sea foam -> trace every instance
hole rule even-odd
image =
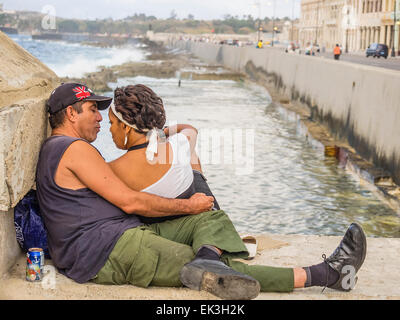
[[[90,50],[64,60],[64,63],[49,64],[49,66],[59,77],[83,77],[85,73],[96,72],[101,66],[108,67],[121,64],[132,61],[141,61],[144,57],[144,53],[137,48],[128,46],[130,47],[114,48],[98,48],[94,51]]]

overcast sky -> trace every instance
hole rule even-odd
[[[185,18],[190,14],[194,15],[195,19],[209,20],[210,19],[222,19],[226,14],[242,16],[250,14],[257,19],[259,12],[259,7],[257,3],[261,3],[261,17],[272,17],[274,14],[274,0],[0,0],[4,6],[4,10],[13,10],[48,11],[50,5],[54,8],[57,16],[67,18],[87,19],[108,18],[120,19],[136,13],[143,13],[147,15],[153,15],[159,18],[169,18],[174,9],[179,19]],[[292,14],[293,2],[294,4],[294,16],[298,18],[299,12],[300,0],[275,0],[275,17],[282,17],[287,16],[291,18]]]

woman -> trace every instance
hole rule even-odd
[[[201,192],[211,195],[209,190],[197,190],[194,175],[202,175],[200,163],[195,151],[197,136],[197,130],[189,125],[178,125],[162,130],[165,124],[166,118],[162,99],[155,94],[150,88],[139,84],[115,89],[114,102],[109,109],[110,129],[114,143],[120,149],[127,150],[126,154],[110,163],[111,168],[121,180],[132,189],[149,193],[168,198],[188,198],[196,192]],[[170,218],[141,218],[146,223],[163,221]]]

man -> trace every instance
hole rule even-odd
[[[37,166],[37,190],[40,207],[48,233],[48,247],[54,263],[60,272],[80,283],[91,280],[101,284],[131,284],[143,287],[152,286],[185,286],[198,290],[205,290],[219,297],[227,299],[251,299],[256,297],[260,290],[267,291],[289,292],[296,288],[307,286],[326,286],[340,290],[351,290],[342,284],[343,277],[342,270],[345,265],[353,266],[355,274],[363,263],[366,252],[366,241],[362,229],[356,224],[351,225],[335,252],[320,264],[305,268],[279,268],[244,264],[232,259],[247,257],[248,252],[227,215],[221,210],[209,211],[213,206],[213,197],[202,194],[196,194],[187,200],[166,199],[130,190],[117,178],[96,149],[89,144],[96,139],[102,118],[98,110],[103,110],[110,105],[112,99],[96,95],[84,85],[69,82],[54,90],[48,101],[52,134],[42,145]],[[160,217],[185,213],[182,218],[146,225],[140,222],[138,215]],[[202,179],[202,191],[212,193]]]
[[[341,56],[341,49],[339,45],[340,44],[336,44],[336,45],[333,52],[334,54],[334,58],[335,60],[339,60],[340,54]]]

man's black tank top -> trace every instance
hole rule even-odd
[[[61,273],[80,283],[85,282],[93,278],[104,265],[119,238],[126,230],[143,224],[136,215],[127,214],[88,188],[75,190],[63,188],[57,185],[54,180],[55,174],[63,154],[72,143],[78,140],[88,141],[82,139],[65,136],[52,136],[45,141],[40,152],[37,166],[36,177],[37,193],[40,207],[48,235],[48,248],[54,264]]]

